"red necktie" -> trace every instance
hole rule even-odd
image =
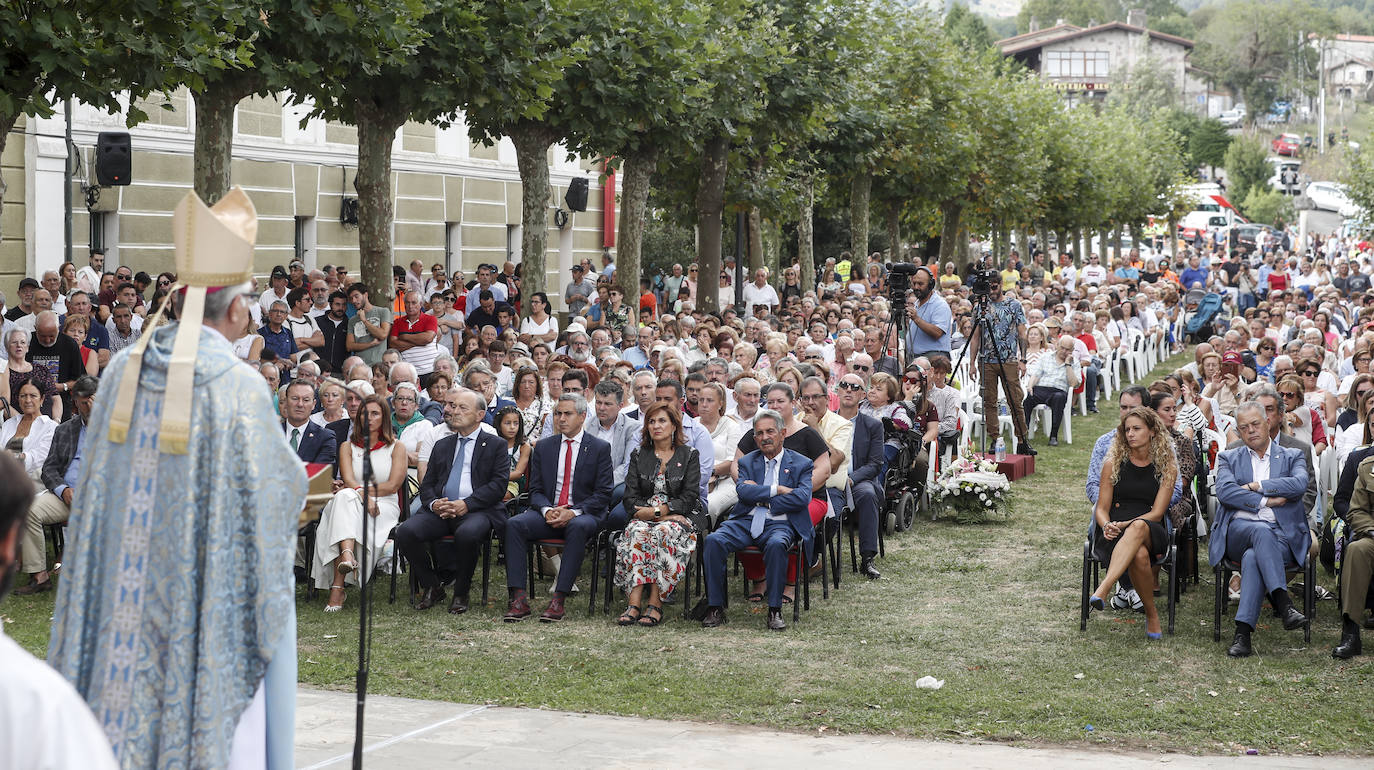
[[[566,447],[565,458],[563,470],[563,484],[559,496],[557,504],[560,507],[566,507],[569,503],[572,478],[573,442],[571,439],[565,439]]]

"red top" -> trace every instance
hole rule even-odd
[[[401,334],[419,333],[429,331],[438,332],[437,319],[426,313],[421,313],[412,325],[407,316],[396,318],[391,328],[390,337],[396,337]]]

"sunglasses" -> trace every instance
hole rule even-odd
[[[838,383],[838,388],[842,390],[853,391],[859,391],[863,390],[863,385],[859,383],[845,382]]]
[[[1285,399],[1292,398],[1296,399],[1300,397],[1299,393],[1288,391],[1281,391],[1282,395]]]
[[[918,377],[912,377],[908,376],[903,378],[905,383],[912,384],[920,384],[922,378]]]
[[[1301,373],[1303,377],[1316,377],[1320,374],[1318,371],[1308,370]]]
[[[856,371],[870,371],[871,367],[867,365],[851,365],[849,368]]]

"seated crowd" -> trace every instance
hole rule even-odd
[[[1109,273],[1094,254],[1078,267],[1072,255],[1013,257],[984,301],[950,265],[916,270],[898,329],[879,257],[826,261],[813,292],[800,288],[800,266],[786,266],[779,285],[757,270],[737,311],[729,266],[719,277],[720,313],[699,310],[696,265],[642,283],[637,297],[626,298],[613,280],[615,263],[575,265],[557,316],[546,293],[522,294],[516,265],[480,265],[473,280],[416,262],[395,270],[396,299],[381,306],[341,267],[275,267],[234,348],[272,387],[287,439],[303,461],[335,466],[335,491],[299,564],[334,611],[397,550],[411,570],[421,611],[445,601],[455,615],[468,611],[475,564],[494,533],[505,547],[509,623],[534,615],[528,558],[549,562],[557,576],[539,620],[560,621],[585,559],[615,532],[611,580],[628,596],[621,624],[658,625],[696,556],[705,569],[704,625],[724,623],[727,560],[739,553],[750,601],[767,602],[767,627],[784,629],[782,606],[795,601],[799,570],[816,564],[818,524],[841,509],[850,510],[858,535],[862,574],[874,580],[889,469],[910,432],[922,439],[912,464],[921,479],[941,448],[955,448],[980,410],[989,450],[1009,419],[1017,452],[1033,455],[1027,421],[1045,410],[1051,447],[1079,402],[1091,414],[1112,388],[1119,392],[1120,426],[1095,442],[1088,481],[1098,557],[1110,566],[1091,603],[1145,611],[1149,635],[1160,633],[1152,590],[1162,544],[1195,510],[1198,479],[1215,470],[1218,508],[1210,551],[1239,564],[1236,652],[1247,652],[1259,604],[1267,597],[1288,626],[1301,617],[1275,576],[1300,565],[1326,518],[1314,511],[1315,459],[1332,452],[1340,471],[1367,458],[1374,375],[1368,370],[1374,338],[1358,318],[1374,297],[1350,297],[1333,285],[1264,291],[1218,257],[1187,253],[1172,270],[1133,251]],[[149,312],[160,312],[176,276],[105,272],[97,252],[86,267],[20,283],[20,303],[5,314],[4,440],[46,490],[34,504],[24,550],[25,594],[50,589],[42,527],[65,520],[79,463],[82,426],[109,355],[137,338]],[[1159,359],[1183,350],[1187,305],[1180,276],[1229,296],[1239,312],[1194,349],[1194,362],[1156,383],[1122,389],[1122,363],[1146,347]],[[1363,522],[1367,494],[1352,472],[1346,495],[1332,490],[1341,517]],[[1364,594],[1346,587],[1344,651],[1357,649]],[[1353,527],[1344,577],[1368,583],[1363,530]]]

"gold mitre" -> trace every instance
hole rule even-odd
[[[158,437],[160,451],[169,454],[187,454],[195,364],[207,293],[247,282],[252,278],[253,252],[258,226],[255,208],[241,188],[235,187],[212,207],[207,207],[194,192],[188,193],[176,207],[173,218],[173,235],[178,280],[169,293],[183,290],[185,294],[169,367],[161,412],[161,425]],[[113,443],[122,443],[127,439],[144,352],[166,307],[165,302],[133,347],[119,386],[115,410],[111,418],[109,437]]]

